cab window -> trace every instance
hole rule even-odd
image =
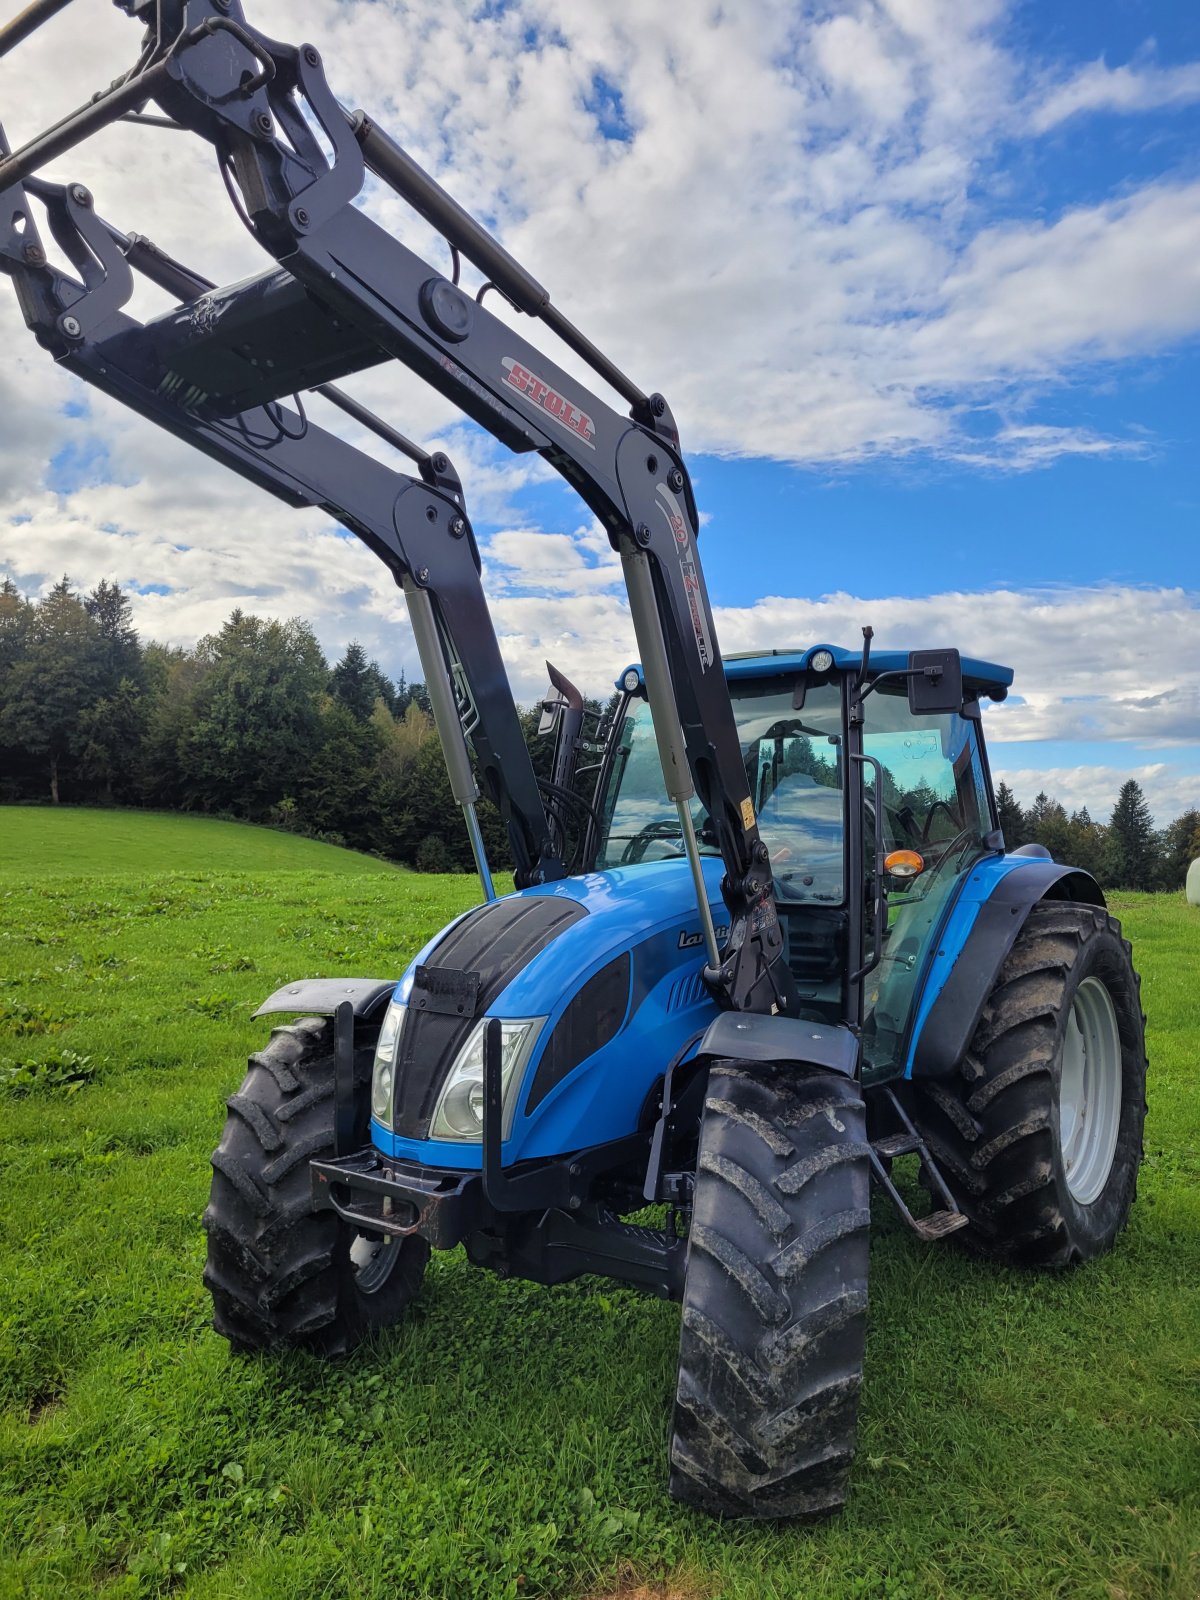
[[[868,1075],[888,1076],[900,1069],[921,978],[943,914],[960,882],[985,849],[984,840],[995,826],[974,721],[957,715],[914,717],[909,710],[905,691],[885,687],[868,697],[864,705],[864,751],[881,763],[883,781],[885,853],[899,848],[916,852],[923,869],[903,884],[891,882],[881,964],[867,977],[864,996],[864,1048]]]

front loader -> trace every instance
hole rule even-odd
[[[547,291],[366,115],[336,102],[315,48],[268,39],[233,0],[117,0],[145,29],[135,67],[87,105],[12,153],[0,134],[0,256],[34,336],[62,366],[294,506],[320,505],[381,557],[403,589],[456,799],[469,828],[485,899],[431,940],[399,979],[301,979],[270,996],[259,1013],[291,1016],[252,1059],[214,1155],[206,1273],[217,1329],[238,1352],[294,1346],[338,1355],[401,1317],[419,1290],[430,1250],[463,1246],[473,1264],[549,1284],[600,1273],[681,1303],[681,1344],[670,1444],[671,1492],[718,1516],[817,1516],[843,1504],[852,1459],[865,1344],[871,1184],[927,1244],[949,1239],[1013,1265],[1060,1269],[1108,1250],[1129,1214],[1140,1160],[1145,1088],[1144,1024],[1129,950],[1093,879],[1031,847],[1009,854],[997,826],[979,705],[1007,694],[1011,671],[949,650],[901,652],[821,645],[722,659],[699,557],[697,510],[670,407],[636,385],[556,309]],[[337,387],[349,375],[398,359],[513,451],[537,451],[580,492],[620,555],[640,660],[621,674],[590,800],[582,789],[582,698],[556,670],[545,710],[558,741],[552,780],[534,778],[481,587],[479,557],[458,476]],[[41,179],[39,169],[117,118],[187,130],[211,143],[234,206],[273,266],[224,288],[99,217],[86,190]],[[357,202],[370,171],[446,238],[448,276],[384,231]],[[416,478],[383,466],[309,420],[303,397],[316,392],[417,463]],[[485,305],[489,290],[556,335],[629,410],[623,415]],[[518,889],[498,899],[474,812],[481,790],[505,816]],[[138,272],[178,303],[143,324],[126,310]],[[0,35],[2,55],[68,0],[38,0]],[[893,1163],[915,1157],[930,1203],[916,1208]],[[459,281],[465,258],[486,280],[474,296]],[[40,217],[72,270],[48,261]]]

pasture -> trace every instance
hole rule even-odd
[[[475,900],[473,879],[410,875],[363,856],[240,825],[144,815],[3,808],[0,828],[0,1596],[355,1597],[506,1600],[640,1593],[727,1600],[980,1600],[1195,1600],[1200,1588],[1200,1020],[1196,992],[1200,913],[1177,896],[1114,897],[1143,971],[1151,1066],[1146,1162],[1132,1224],[1110,1258],[1061,1279],[993,1269],[912,1239],[882,1205],[875,1206],[867,1382],[850,1510],[816,1529],[710,1523],[665,1496],[665,1448],[679,1318],[675,1308],[597,1280],[547,1290],[474,1271],[459,1252],[433,1259],[417,1314],[373,1347],[334,1367],[302,1356],[235,1360],[209,1326],[200,1219],[224,1106],[267,1028],[249,1013],[284,980],[310,974],[396,975],[443,921]]]

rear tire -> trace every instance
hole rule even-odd
[[[714,1515],[762,1518],[823,1516],[843,1506],[854,1448],[865,1339],[869,1237],[869,1158],[860,1086],[844,1078],[775,1066],[766,1074],[734,1060],[712,1067],[702,1125],[684,1290],[677,1393],[670,1450],[672,1495]]]
[[[383,1242],[358,1233],[333,1211],[312,1207],[309,1160],[332,1155],[334,1142],[334,1069],[332,1021],[310,1016],[274,1030],[266,1049],[252,1056],[240,1091],[227,1101],[229,1112],[221,1141],[211,1160],[214,1172],[204,1223],[209,1239],[204,1280],[213,1297],[214,1327],[239,1352],[298,1346],[332,1357],[349,1351],[371,1332],[391,1325],[404,1313],[419,1289],[429,1254],[429,1244],[417,1237]],[[369,1078],[377,1028],[356,1035],[355,1084],[361,1099],[355,1132],[367,1143]]]
[[[1127,1220],[1136,1192],[1145,1112],[1146,1061],[1139,979],[1119,923],[1099,907],[1045,901],[1032,909],[1001,970],[955,1079],[914,1083],[914,1118],[971,1226],[955,1236],[966,1246],[1006,1262],[1061,1269],[1109,1251]]]

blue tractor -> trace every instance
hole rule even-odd
[[[600,1273],[681,1302],[680,1349],[670,1447],[671,1493],[718,1516],[813,1517],[842,1505],[852,1459],[866,1330],[871,1183],[918,1234],[1027,1267],[1062,1269],[1110,1249],[1135,1197],[1145,1105],[1144,1023],[1130,950],[1092,878],[1032,847],[1008,853],[997,823],[979,707],[1005,697],[1012,673],[949,649],[902,652],[819,644],[722,659],[697,548],[699,519],[670,406],[642,390],[565,318],[545,289],[368,117],[336,102],[315,47],[285,45],[253,29],[236,0],[117,0],[146,30],[132,72],[15,152],[0,138],[0,257],[33,333],[63,367],[293,506],[321,506],[365,542],[402,586],[451,781],[476,855],[484,901],[436,935],[399,979],[302,979],[270,996],[261,1012],[286,1015],[229,1101],[205,1218],[215,1327],[238,1352],[297,1347],[338,1355],[406,1314],[433,1250],[463,1246],[473,1264],[548,1284]],[[513,450],[537,451],[583,495],[620,555],[639,652],[602,731],[589,726],[582,695],[554,668],[543,715],[555,742],[551,776],[537,778],[503,671],[461,483],[445,454],[425,452],[339,387],[339,379],[398,358]],[[238,214],[276,264],[260,275],[220,288],[146,239],[103,221],[83,187],[46,182],[37,169],[107,123],[128,119],[189,130],[210,142]],[[355,203],[369,169],[449,242],[448,276],[414,254]],[[546,327],[629,406],[624,416],[482,303],[489,290]],[[517,889],[497,897],[476,810],[482,793],[506,822]],[[331,406],[417,465],[405,475],[314,419]],[[892,1162],[915,1155],[930,1199],[915,1215],[893,1180]],[[68,0],[35,0],[0,36],[2,54]],[[146,323],[127,311],[137,273],[172,299]],[[71,270],[48,259],[39,212]],[[464,259],[485,279],[473,296],[460,282]]]

